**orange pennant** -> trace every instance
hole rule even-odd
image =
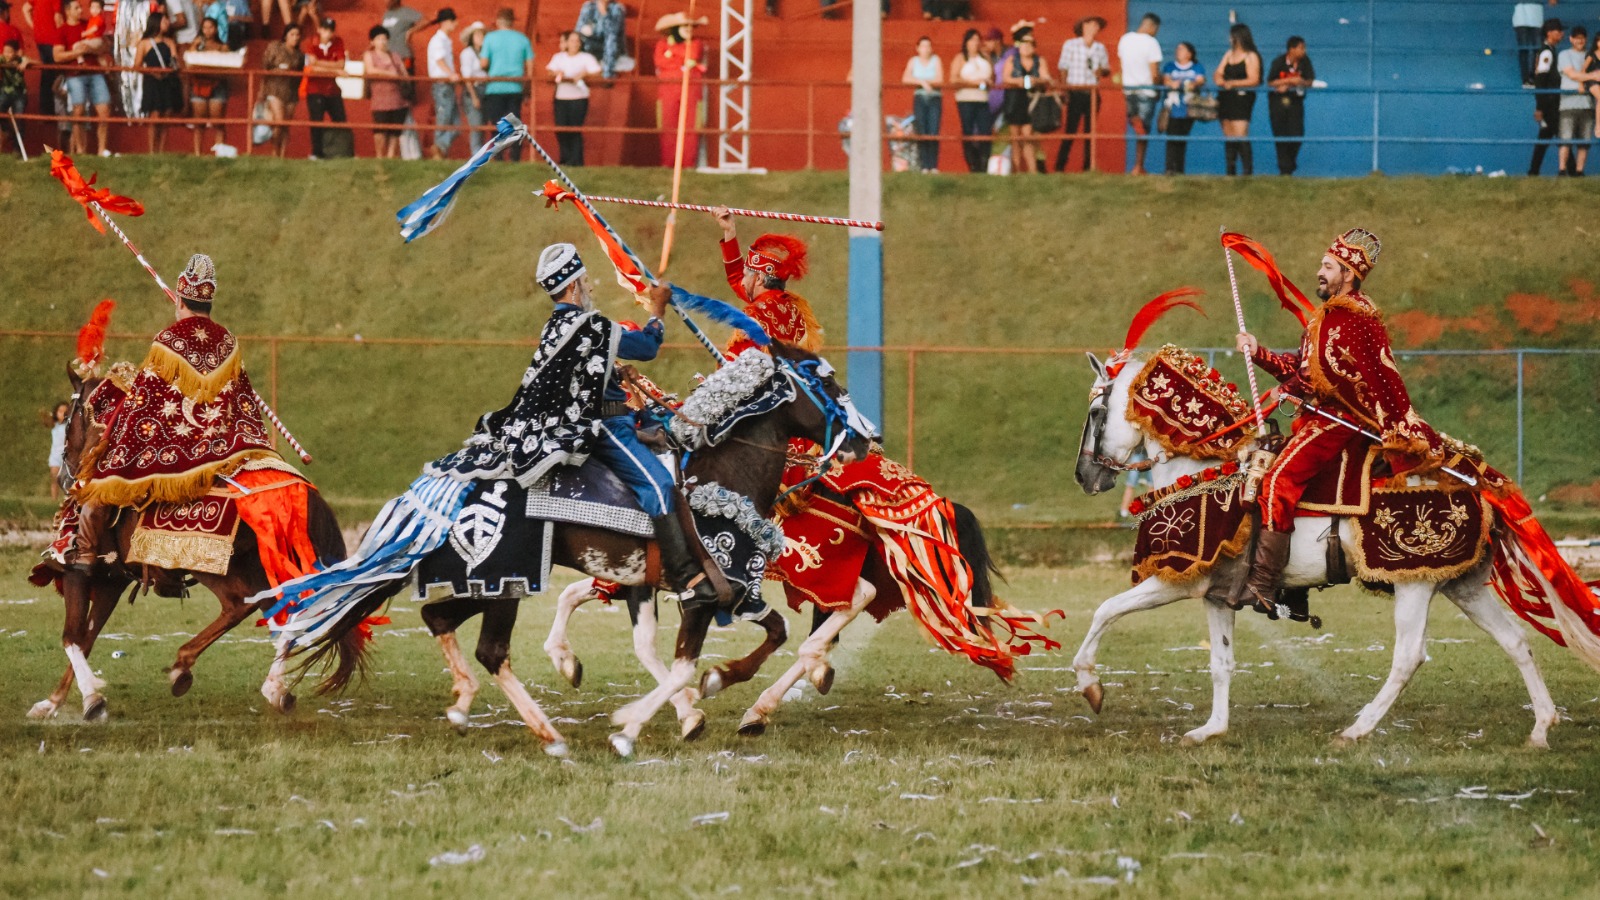
[[[85,180],[71,159],[62,150],[52,149],[50,174],[65,186],[71,197],[83,207],[90,224],[104,235],[106,228],[90,207],[90,203],[96,203],[107,212],[136,216],[143,216],[144,208],[139,202],[127,197],[113,194],[108,189],[94,187],[97,174]]]

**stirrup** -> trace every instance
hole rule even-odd
[[[681,606],[686,607],[707,604],[720,605],[716,590],[707,574],[702,572],[690,580],[683,591],[673,594]]]

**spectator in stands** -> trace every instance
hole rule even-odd
[[[347,54],[344,42],[336,33],[336,21],[330,17],[324,17],[317,24],[317,33],[302,46],[306,56],[303,88],[309,121],[321,122],[327,119],[335,123],[343,123],[348,120],[341,93],[335,79],[344,73]],[[325,159],[330,149],[329,136],[336,129],[312,126],[311,131],[312,159]],[[348,138],[338,137],[339,149],[343,155],[349,144]]]
[[[63,466],[67,433],[67,420],[70,410],[70,404],[63,402],[57,404],[52,411],[50,429],[50,446],[47,464],[50,475],[50,498],[53,503],[60,498],[60,471]]]
[[[602,66],[593,55],[583,50],[582,36],[575,31],[566,31],[560,35],[561,51],[552,56],[546,67],[554,80],[554,114],[561,165],[566,166],[584,166],[584,139],[582,129],[587,117],[590,92],[586,79],[603,73]]]
[[[362,58],[366,90],[373,122],[380,126],[403,126],[410,106],[403,87],[407,73],[400,55],[391,49],[389,31],[380,23],[369,28],[369,45]],[[400,129],[374,128],[375,158],[399,158]]]
[[[1006,121],[1012,131],[1013,172],[1036,173],[1040,171],[1040,147],[1034,136],[1032,121],[1032,107],[1035,99],[1047,91],[1052,81],[1047,65],[1037,53],[1033,25],[1024,23],[1013,30],[1013,39],[1017,53],[1004,65],[1005,75],[1003,82],[1006,89],[1003,111]]]
[[[486,26],[480,21],[473,21],[462,34],[462,48],[459,54],[459,75],[462,83],[461,96],[461,106],[468,129],[467,133],[469,153],[475,154],[483,142],[482,127],[486,120],[483,103],[484,79],[487,73],[482,55]]]
[[[1153,13],[1145,13],[1135,31],[1124,34],[1119,41],[1118,47],[1128,124],[1136,136],[1134,162],[1130,174],[1139,175],[1147,174],[1145,162],[1148,145],[1147,137],[1150,132],[1159,96],[1155,86],[1159,81],[1162,51],[1156,36],[1160,27],[1160,17]]]
[[[983,47],[984,55],[994,63],[994,73],[989,94],[989,105],[991,117],[998,128],[1001,119],[1005,90],[1003,85],[1004,75],[1004,66],[1016,52],[1015,47],[1006,47],[1004,33],[997,27],[991,26],[984,35]]]
[[[1560,74],[1559,121],[1559,135],[1561,142],[1558,153],[1559,168],[1558,175],[1582,177],[1585,170],[1589,139],[1593,129],[1592,97],[1584,90],[1584,74],[1590,60],[1586,52],[1588,33],[1582,25],[1572,27],[1569,35],[1570,47],[1558,54],[1557,65]]]
[[[437,28],[428,41],[426,52],[426,73],[431,80],[431,94],[433,103],[435,124],[439,126],[453,126],[461,123],[460,104],[457,92],[460,76],[456,67],[456,54],[451,34],[457,26],[457,15],[452,7],[442,7],[436,15]],[[448,155],[457,133],[454,129],[435,131],[428,155],[434,159],[443,159]]]
[[[381,24],[389,35],[389,51],[399,56],[403,62],[407,73],[414,74],[415,70],[413,52],[409,42],[411,33],[423,20],[420,12],[404,5],[404,0],[387,0],[387,6]]]
[[[952,21],[960,19],[970,19],[970,0],[921,0],[921,9],[925,20],[931,20]]]
[[[54,86],[62,75],[61,71],[50,67],[58,64],[54,54],[59,38],[59,30],[65,22],[61,0],[25,0],[22,9],[24,21],[31,28],[42,65],[39,92],[41,114],[50,115],[63,111],[57,109]]]
[[[87,129],[79,121],[91,111],[101,120],[96,126],[100,156],[111,156],[107,143],[109,123],[104,120],[110,115],[110,92],[104,77],[99,71],[102,66],[97,50],[104,44],[98,39],[83,39],[87,25],[82,0],[68,0],[64,8],[64,24],[58,29],[54,57],[57,63],[74,66],[66,81],[69,111],[72,118],[71,151],[76,154],[88,153]]]
[[[1519,68],[1523,86],[1529,88],[1534,87],[1533,66],[1541,45],[1540,40],[1541,27],[1544,19],[1544,11],[1540,2],[1520,2],[1515,4],[1513,14],[1513,26],[1518,48]],[[1550,6],[1556,5],[1556,0],[1548,0]]]
[[[140,110],[149,120],[148,131],[150,153],[164,152],[166,126],[161,124],[162,119],[181,115],[187,108],[181,79],[178,47],[171,35],[170,18],[166,12],[151,12],[148,17],[142,37],[135,49],[135,57],[143,68]]]
[[[287,74],[274,74],[263,78],[262,93],[270,122],[286,123],[292,116],[298,103],[300,76]],[[306,55],[301,46],[302,38],[301,26],[291,22],[285,29],[281,40],[270,44],[265,51],[261,67],[274,73],[301,73],[305,66]],[[272,140],[275,157],[282,158],[287,154],[288,126],[280,124],[272,127]]]
[[[266,37],[270,34],[271,14],[274,0],[260,0],[260,22],[262,30],[262,37]],[[276,0],[276,4],[285,27],[295,23],[292,11],[290,0]],[[172,7],[172,0],[168,0],[170,10]]]
[[[933,51],[932,38],[924,36],[918,39],[915,53],[907,62],[902,74],[902,84],[915,86],[913,108],[914,132],[918,137],[934,139],[917,141],[918,168],[925,173],[937,172],[940,146],[937,139],[942,126],[942,93],[939,87],[945,80],[943,61]]]
[[[702,79],[707,69],[705,41],[693,38],[694,27],[708,24],[704,17],[692,21],[684,12],[665,15],[657,21],[655,30],[663,35],[655,45],[654,60],[658,84],[658,127],[660,131],[660,157],[662,167],[673,167],[677,144],[678,123],[684,97],[682,89],[686,72],[688,85],[688,109],[682,114],[685,124],[680,161],[683,168],[692,168],[698,158],[699,137],[696,114]]]
[[[1248,25],[1239,22],[1230,28],[1230,48],[1220,61],[1214,77],[1219,93],[1218,111],[1225,140],[1225,170],[1227,175],[1253,175],[1253,150],[1248,140],[1250,120],[1256,100],[1255,89],[1260,86],[1262,79],[1261,60]]]
[[[1064,42],[1058,63],[1058,70],[1065,84],[1065,132],[1069,137],[1063,140],[1059,148],[1054,167],[1056,172],[1064,172],[1069,162],[1073,139],[1069,135],[1085,133],[1082,169],[1087,172],[1091,167],[1093,154],[1093,140],[1086,135],[1092,134],[1099,104],[1098,88],[1101,79],[1110,75],[1109,57],[1105,46],[1097,40],[1098,33],[1105,27],[1106,21],[1098,15],[1079,20],[1074,26],[1074,37]]]
[[[1273,92],[1269,98],[1269,118],[1272,131],[1276,139],[1277,164],[1280,175],[1292,176],[1297,168],[1297,160],[1302,142],[1282,140],[1304,136],[1304,106],[1306,89],[1313,85],[1315,78],[1314,69],[1307,53],[1305,40],[1299,36],[1291,36],[1287,42],[1285,53],[1274,59],[1268,69],[1267,83]]]
[[[504,7],[497,12],[495,29],[484,37],[483,52],[488,77],[492,79],[484,87],[484,115],[487,122],[494,123],[509,113],[521,116],[524,97],[531,83],[535,54],[527,37],[514,29],[515,16],[512,8]],[[520,162],[522,154],[521,142],[517,142],[501,153],[501,157]]]
[[[20,49],[22,38],[22,32],[11,23],[11,5],[4,0],[0,0],[0,47],[13,40],[17,41]]]
[[[1556,136],[1559,124],[1561,75],[1557,63],[1557,48],[1566,29],[1560,19],[1549,19],[1544,24],[1545,42],[1535,59],[1533,79],[1536,90],[1534,119],[1539,127],[1536,144],[1533,151],[1528,175],[1539,176],[1551,140]]]
[[[581,36],[582,51],[598,59],[602,67],[602,76],[609,80],[615,76],[617,60],[623,45],[626,11],[622,3],[615,0],[585,0],[580,9],[574,30]]]
[[[215,144],[208,142],[209,131],[213,127],[209,121],[223,118],[229,94],[229,83],[219,75],[200,75],[191,71],[189,81],[190,114],[192,118],[202,121],[194,126],[194,153],[198,155]],[[201,20],[200,34],[185,52],[227,52],[226,44],[220,39],[220,22],[207,16]],[[217,143],[226,143],[226,126],[220,121],[214,126],[218,132]]]
[[[200,16],[194,0],[166,0],[167,7],[171,20],[172,35],[180,48],[185,48],[198,37]]]
[[[949,71],[949,85],[955,89],[955,98],[964,141],[961,145],[969,173],[985,173],[991,145],[992,119],[988,105],[988,90],[993,78],[993,62],[984,53],[984,42],[978,29],[968,29],[963,36],[962,49],[953,59]]]
[[[0,113],[12,116],[26,114],[26,77],[24,73],[32,61],[21,53],[21,40],[13,37],[0,44]],[[12,129],[6,128],[0,136],[0,148],[6,147],[15,138]]]
[[[236,51],[242,48],[248,38],[251,21],[251,12],[247,0],[212,0],[203,10],[202,17],[212,19],[216,22],[220,41],[231,51]]]
[[[1165,173],[1169,175],[1185,173],[1188,142],[1195,121],[1190,114],[1189,102],[1206,83],[1206,76],[1198,62],[1195,46],[1186,41],[1178,43],[1173,60],[1164,64],[1162,70],[1162,83],[1168,92],[1164,101],[1167,109]]]

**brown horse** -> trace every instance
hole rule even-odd
[[[106,534],[107,545],[114,541],[117,562],[96,568],[89,574],[70,568],[60,576],[60,588],[66,608],[62,642],[70,664],[54,691],[31,708],[27,716],[40,719],[55,717],[75,680],[78,685],[86,721],[100,721],[108,716],[103,684],[86,662],[96,640],[125,591],[131,599],[141,587],[156,586],[158,595],[183,596],[191,584],[202,584],[216,596],[222,608],[216,619],[179,649],[175,663],[167,670],[173,696],[183,696],[193,684],[192,668],[200,654],[220,637],[267,604],[246,604],[245,599],[270,586],[258,555],[256,537],[246,524],[240,523],[227,574],[173,571],[124,564],[138,517],[131,509],[123,508]],[[72,386],[62,478],[64,488],[70,488],[84,454],[101,436],[85,412],[86,399],[103,378],[83,379],[69,369]],[[344,541],[335,516],[316,490],[308,492],[308,537],[322,564],[344,559]],[[287,714],[296,701],[284,679],[284,659],[278,652],[260,691],[274,708]],[[346,639],[361,640],[358,633]]]
[[[786,390],[793,397],[767,412],[744,418],[716,443],[694,451],[683,471],[684,482],[715,483],[750,501],[761,519],[771,519],[785,463],[787,441],[802,437],[826,446],[838,443],[842,460],[864,456],[870,435],[863,435],[847,395],[816,356],[786,345],[773,344],[774,373],[746,399]],[[519,606],[516,600],[446,599],[423,605],[423,620],[438,640],[453,677],[456,701],[446,715],[461,730],[478,687],[457,644],[454,632],[465,620],[484,615],[475,657],[493,676],[549,754],[560,757],[568,751],[565,741],[509,667],[510,642]],[[649,541],[601,528],[557,523],[552,541],[552,563],[631,586],[644,585]],[[623,729],[609,738],[614,750],[623,757],[630,757],[641,729],[669,699],[691,685],[707,631],[716,611],[709,604],[683,608],[673,663],[664,681],[642,698],[615,713],[612,720]],[[310,645],[313,662],[330,651],[338,653],[338,665],[318,690],[339,690],[362,664],[363,647],[353,648],[341,639],[409,582],[401,578],[367,595],[340,614],[337,624]],[[726,369],[710,377],[701,390],[711,390]]]

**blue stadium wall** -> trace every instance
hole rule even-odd
[[[1229,12],[1251,28],[1265,66],[1282,51],[1290,34],[1305,37],[1316,76],[1329,89],[1310,92],[1306,102],[1306,138],[1299,160],[1299,176],[1357,176],[1377,170],[1389,174],[1441,174],[1453,170],[1525,174],[1535,133],[1533,94],[1522,90],[1516,43],[1511,23],[1513,3],[1502,0],[1402,0],[1327,2],[1323,0],[1184,0],[1180,2],[1133,2],[1126,7],[1130,28],[1148,11],[1162,17],[1159,39],[1168,60],[1180,40],[1194,44],[1209,80],[1228,45]],[[1221,173],[1224,164],[1219,124],[1197,122],[1186,162],[1189,173]],[[1264,94],[1256,104],[1250,130],[1257,175],[1278,172]],[[1564,2],[1545,10],[1569,27],[1581,23],[1593,33],[1600,25],[1600,3]],[[1164,138],[1153,139],[1147,166],[1158,173],[1164,167]],[[1550,152],[1543,173],[1554,174],[1556,153]],[[1487,140],[1512,141],[1508,144],[1472,143]],[[1374,131],[1380,138],[1374,161]]]

